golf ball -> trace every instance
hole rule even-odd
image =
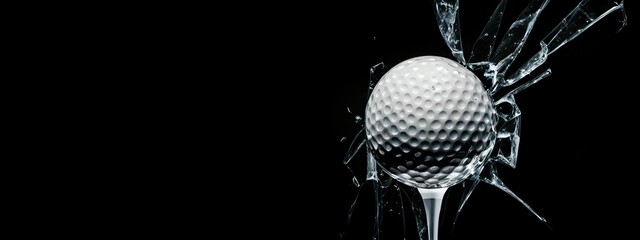
[[[462,181],[478,170],[490,154],[495,143],[497,115],[493,101],[477,76],[455,61],[438,56],[421,56],[404,61],[390,69],[380,80],[372,91],[367,103],[365,115],[365,124],[368,149],[382,169],[401,182],[410,186],[424,188],[440,188],[452,186]]]

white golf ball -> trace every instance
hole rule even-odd
[[[385,172],[401,182],[410,186],[425,188],[439,188],[452,186],[462,181],[475,172],[489,156],[495,143],[497,115],[493,101],[479,79],[471,72],[457,62],[442,57],[432,56],[423,56],[407,60],[393,67],[379,81],[372,92],[366,106],[365,124],[368,149]]]

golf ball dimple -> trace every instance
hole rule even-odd
[[[454,61],[442,57],[432,56],[423,56],[407,60],[393,67],[382,77],[375,87],[367,103],[365,121],[368,148],[383,170],[399,181],[411,186],[425,188],[439,188],[452,186],[462,181],[474,173],[491,152],[496,138],[496,128],[497,116],[493,101],[478,78],[463,66]]]

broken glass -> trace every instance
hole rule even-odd
[[[485,88],[495,100],[496,116],[496,140],[488,160],[479,165],[476,172],[462,184],[463,189],[453,222],[455,224],[464,206],[478,185],[482,182],[499,189],[519,202],[538,219],[547,225],[546,220],[505,185],[498,175],[497,164],[502,164],[516,169],[521,128],[520,119],[521,112],[516,102],[516,95],[530,86],[550,76],[551,70],[547,69],[534,77],[529,77],[538,67],[542,66],[550,55],[605,17],[617,12],[621,18],[621,28],[627,25],[623,2],[608,1],[608,6],[596,1],[583,0],[558,23],[539,43],[540,49],[507,77],[507,72],[522,51],[537,20],[550,0],[534,0],[523,9],[515,21],[511,23],[496,48],[497,40],[507,1],[503,0],[499,2],[474,44],[469,54],[469,62],[466,61],[462,45],[458,0],[434,0],[434,8],[440,32],[454,59],[469,69],[479,73]],[[382,171],[367,144],[367,139],[362,117],[356,115],[354,121],[360,130],[354,137],[343,161],[345,165],[353,174],[353,184],[361,189],[348,212],[347,229],[360,200],[368,196],[361,196],[365,188],[371,188],[374,202],[372,232],[367,236],[373,239],[403,239],[415,232],[422,240],[437,240],[440,206],[447,188],[439,188],[431,189],[406,186],[390,177],[388,172]],[[368,89],[370,95],[379,80],[379,73],[386,69],[385,63],[379,63],[371,67]],[[364,151],[366,152],[366,174],[356,174],[354,160]],[[401,223],[400,231],[393,230],[384,226],[390,221]],[[413,217],[417,229],[409,229],[406,221]]]

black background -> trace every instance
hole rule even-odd
[[[337,239],[344,230],[348,211],[357,189],[351,185],[351,177],[342,162],[348,144],[338,140],[356,134],[355,115],[364,116],[369,67],[383,61],[390,67],[408,58],[424,55],[452,57],[437,28],[431,0],[403,2],[371,3],[349,7],[346,3],[310,2],[306,5],[272,4],[225,7],[165,11],[139,10],[169,18],[137,16],[131,21],[126,18],[108,32],[96,27],[94,36],[77,29],[95,29],[93,23],[81,18],[70,18],[86,26],[69,25],[68,32],[84,36],[69,41],[57,26],[68,26],[51,20],[55,34],[33,38],[61,46],[58,51],[73,50],[103,59],[107,64],[71,55],[87,66],[84,76],[108,94],[95,94],[100,104],[121,98],[119,89],[129,95],[104,111],[83,96],[72,101],[88,104],[80,109],[96,109],[104,123],[85,122],[85,112],[70,108],[82,116],[72,121],[62,118],[61,131],[73,129],[99,138],[107,143],[71,136],[89,146],[79,156],[108,153],[125,162],[97,162],[95,169],[80,163],[81,171],[62,163],[63,170],[95,176],[108,187],[101,188],[86,178],[68,174],[70,184],[51,181],[66,173],[49,169],[44,170],[55,177],[36,182],[50,184],[52,193],[46,192],[20,210],[45,208],[60,211],[43,217],[24,213],[21,217],[42,221],[57,232],[132,235],[122,231],[137,230],[137,235],[212,235],[217,239],[256,238]],[[443,223],[441,239],[543,239],[603,236],[607,239],[621,239],[636,235],[637,201],[635,196],[637,136],[636,95],[639,17],[637,1],[626,1],[629,25],[617,34],[619,16],[611,15],[552,55],[536,73],[551,67],[554,74],[516,96],[522,112],[522,130],[518,169],[502,168],[502,177],[508,186],[548,220],[554,231],[549,230],[516,201],[494,188],[482,184],[471,198],[452,234]],[[498,2],[465,0],[461,2],[461,21],[464,49],[468,51]],[[539,49],[538,43],[579,1],[553,0],[540,17],[519,62]],[[528,1],[509,1],[504,22],[511,23]],[[116,74],[123,85],[92,81],[90,75]],[[118,72],[125,65],[139,69],[140,76]],[[23,233],[56,234],[37,226]],[[350,228],[366,231],[368,223],[356,221]],[[93,89],[79,91],[70,87],[70,92],[93,95]],[[105,42],[80,44],[87,37]],[[63,150],[74,145],[64,141],[53,141],[64,145]],[[116,120],[102,117],[113,111]],[[57,124],[55,115],[43,118]],[[104,128],[109,134],[87,129]],[[96,17],[111,23],[113,17]],[[23,191],[42,193],[26,186]],[[94,151],[94,146],[104,146],[106,150]],[[139,155],[128,153],[129,148],[138,150]],[[443,218],[452,218],[448,207]],[[60,186],[72,186],[66,194]],[[106,168],[105,177],[95,172]],[[87,196],[85,189],[98,192]],[[58,97],[66,92],[51,91]],[[351,239],[367,239],[353,234]],[[95,72],[96,65],[105,68]]]
[[[454,230],[451,233],[444,222],[439,239],[562,239],[569,237],[608,236],[607,239],[618,239],[633,231],[635,215],[634,184],[636,180],[634,151],[637,147],[636,93],[638,45],[637,39],[639,19],[636,14],[636,2],[626,1],[628,25],[618,33],[620,13],[612,14],[551,55],[543,66],[532,74],[536,75],[551,67],[552,75],[518,94],[516,99],[522,112],[522,129],[518,165],[516,169],[500,168],[502,180],[517,194],[549,221],[552,231],[539,221],[515,200],[491,186],[482,183],[471,197]],[[344,231],[348,209],[358,189],[351,184],[350,174],[341,163],[349,143],[339,141],[343,136],[351,140],[358,128],[354,122],[355,115],[364,116],[369,67],[382,61],[389,67],[409,58],[424,55],[452,56],[438,30],[430,0],[400,4],[372,4],[351,9],[338,8],[336,15],[326,16],[340,23],[326,28],[329,42],[335,44],[321,73],[331,91],[330,113],[332,129],[329,133],[332,151],[328,176],[332,181],[324,186],[331,209],[324,212],[333,221],[324,228],[335,239]],[[467,58],[473,43],[499,1],[460,1],[460,11],[463,45]],[[523,51],[514,66],[518,66],[539,49],[538,43],[579,1],[551,1],[540,16]],[[526,5],[525,1],[509,1],[501,28],[502,34]],[[366,230],[370,223],[360,220],[351,224],[350,229]],[[452,211],[446,208],[444,219],[451,218]],[[352,234],[350,239],[362,239]],[[455,203],[448,207],[454,209]],[[353,113],[347,112],[348,106]]]

